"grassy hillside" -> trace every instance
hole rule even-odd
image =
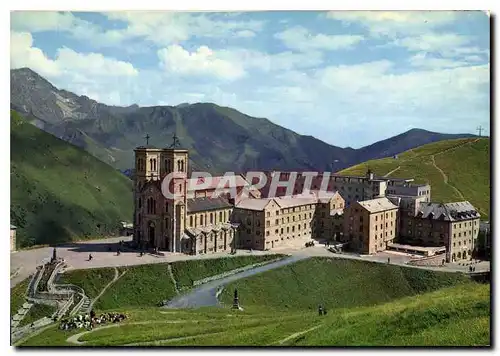
[[[119,267],[119,274],[123,274],[100,298],[95,305],[96,310],[108,310],[122,308],[146,308],[155,306],[159,301],[173,298],[176,294],[175,287],[168,273],[168,263],[159,263],[146,265]],[[171,263],[172,273],[179,289],[190,289],[193,285],[193,281],[216,275],[248,265],[283,257],[283,255],[278,255],[250,256],[239,256],[215,259],[180,261]],[[96,297],[100,292],[115,276],[114,268],[96,268],[92,269],[68,271],[61,276],[59,283],[69,283],[77,285],[83,288],[88,296],[92,298]]]
[[[132,216],[132,182],[113,168],[102,162],[83,150],[53,136],[28,123],[15,112],[11,110],[11,223],[17,226],[17,236],[18,246],[23,247],[39,244],[47,244],[107,235],[118,232],[121,220],[130,221]]]
[[[472,283],[464,274],[455,273],[437,272],[427,270],[383,264],[365,261],[325,258],[318,257],[302,261],[237,281],[226,286],[220,298],[224,302],[230,305],[233,297],[234,289],[238,290],[239,297],[242,307],[264,305],[269,309],[286,310],[307,309],[315,311],[319,304],[323,304],[328,309],[347,308],[357,306],[367,306],[386,302],[407,296],[428,292],[457,284]]]
[[[76,338],[85,344],[76,345],[67,340],[70,336],[82,333],[82,329],[67,332],[59,330],[54,326],[26,340],[20,340],[20,346],[109,346],[113,345],[148,346],[485,346],[490,345],[490,285],[464,284],[456,286],[375,306],[340,309],[325,316],[318,316],[316,311],[294,311],[281,312],[266,310],[265,305],[247,308],[243,311],[235,311],[228,308],[205,308],[194,310],[165,311],[160,309],[124,310],[130,318],[123,324],[115,324],[109,328],[97,328]]]
[[[490,141],[488,137],[480,139],[459,139],[442,141],[425,145],[405,152],[399,155],[397,159],[389,158],[369,161],[346,169],[339,173],[343,174],[364,175],[368,168],[372,169],[376,175],[383,176],[393,171],[389,176],[396,177],[415,178],[415,183],[431,183],[431,197],[434,202],[450,202],[468,200],[479,210],[483,220],[488,220],[490,212]],[[441,173],[440,168],[446,177]]]

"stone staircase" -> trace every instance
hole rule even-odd
[[[80,308],[80,313],[86,314],[90,313],[91,304],[91,300],[89,297],[85,296],[83,298],[83,302]]]
[[[85,294],[84,290],[80,287],[69,284],[59,284],[55,283],[56,276],[67,268],[66,264],[61,260],[53,270],[47,281],[47,292],[42,292],[37,289],[45,270],[45,264],[38,267],[30,282],[26,292],[26,302],[11,319],[11,338],[12,342],[21,338],[41,327],[52,323],[53,319],[45,317],[33,323],[33,328],[31,325],[19,327],[19,324],[34,304],[49,304],[57,307],[57,312],[52,316],[59,319],[68,313],[72,315],[79,313],[90,313],[91,300]]]

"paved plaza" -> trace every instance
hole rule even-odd
[[[212,254],[191,256],[180,253],[164,252],[162,257],[149,254],[141,256],[136,251],[128,251],[123,249],[119,256],[116,252],[120,241],[131,241],[132,237],[119,237],[90,241],[67,243],[57,247],[57,256],[63,258],[71,269],[79,269],[109,267],[171,262],[183,260],[198,259],[210,259],[230,256],[227,252],[216,253]],[[275,249],[271,251],[238,250],[236,255],[259,255],[280,253],[300,257],[310,257],[319,256],[350,259],[354,259],[385,263],[390,259],[390,263],[396,265],[404,265],[415,256],[398,252],[386,251],[371,255],[362,255],[346,253],[338,254],[331,253],[324,245],[317,244],[313,247],[304,248],[304,241],[298,241],[290,246]],[[37,267],[50,259],[54,249],[48,246],[43,248],[19,251],[11,254],[11,275],[15,274],[11,279],[11,287],[23,280],[33,273]],[[453,263],[440,267],[415,267],[435,270],[468,272],[469,267]],[[477,272],[489,271],[491,265],[487,260],[474,264]],[[94,257],[88,262],[89,253]]]

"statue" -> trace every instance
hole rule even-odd
[[[55,262],[57,260],[56,249],[54,246],[52,258],[52,262]]]
[[[233,309],[238,309],[238,310],[240,309],[238,295],[237,289],[236,288],[234,292]]]

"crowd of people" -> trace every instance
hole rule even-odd
[[[92,311],[90,312],[92,313],[84,315],[78,315],[69,319],[65,319],[61,320],[60,330],[64,330],[79,329],[84,328],[90,330],[95,327],[102,324],[111,323],[118,323],[128,318],[125,314],[115,313],[105,313],[98,316]]]

